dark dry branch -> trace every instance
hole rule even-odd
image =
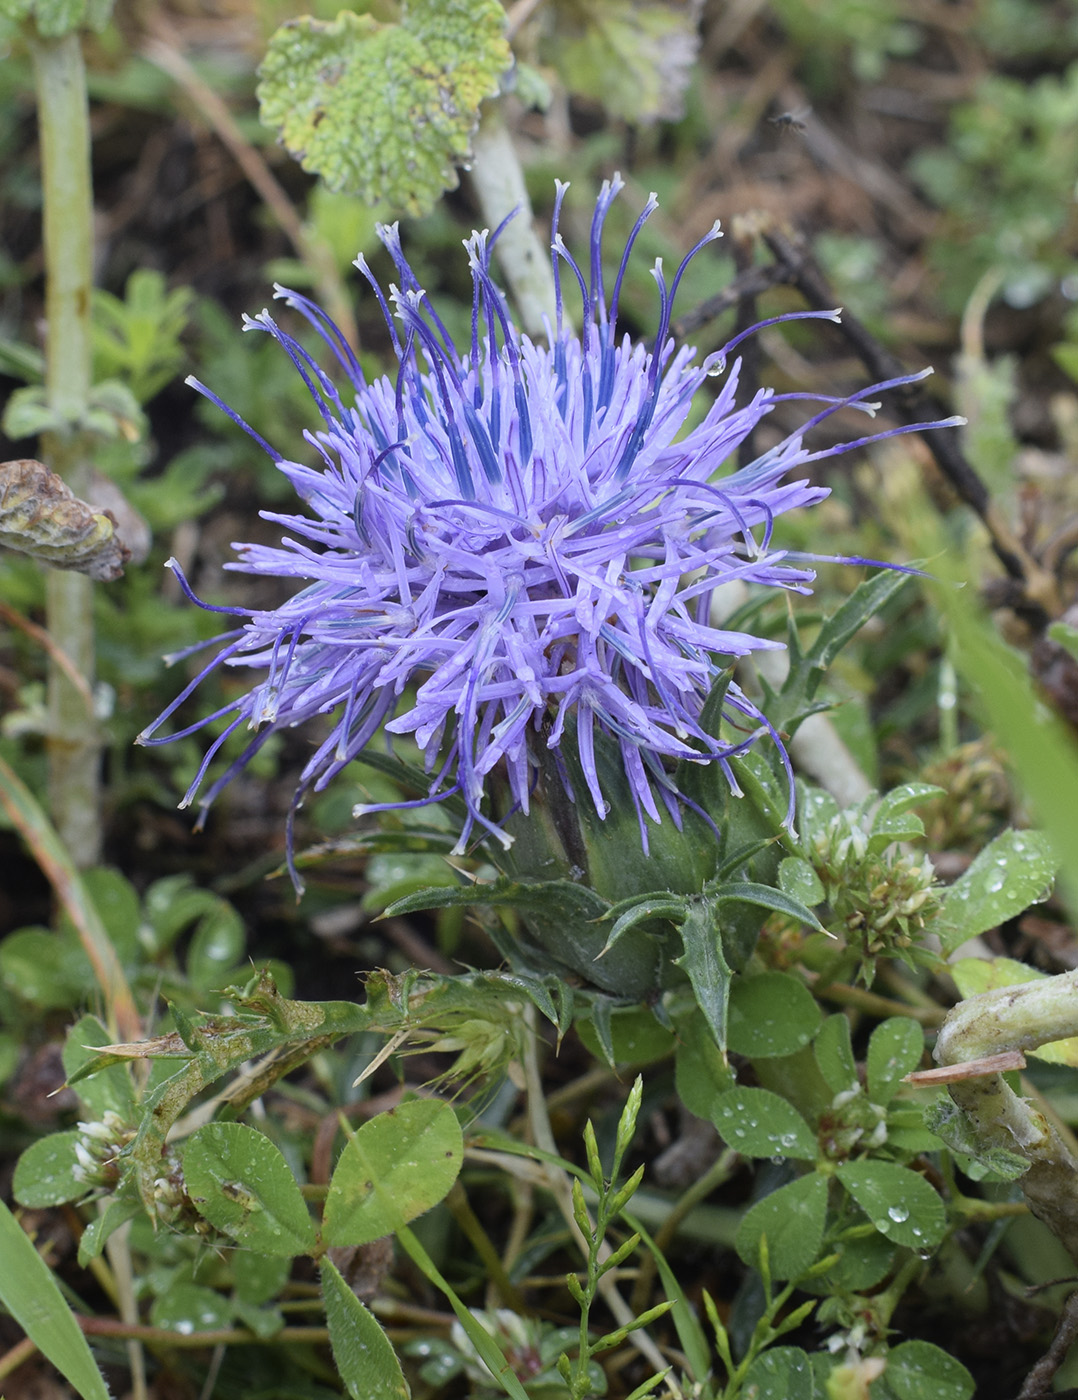
[[[1038,632],[1059,612],[1056,579],[1028,553],[992,501],[988,488],[963,453],[958,436],[952,431],[925,430],[922,435],[942,473],[962,500],[973,509],[988,530],[993,549],[1009,576],[1022,586],[1016,608]],[[779,279],[795,287],[814,310],[835,306],[835,295],[801,236],[773,225],[762,231],[762,237],[785,276]],[[855,316],[844,310],[839,328],[873,378],[881,380],[897,377],[907,371],[898,358],[882,346]],[[918,384],[908,384],[893,391],[892,410],[906,423],[929,421],[942,415],[941,404]]]
[[[1054,1338],[1048,1350],[1029,1372],[1017,1400],[1033,1400],[1051,1393],[1051,1382],[1064,1360],[1078,1333],[1078,1290],[1069,1296],[1064,1306]],[[1061,1396],[1078,1397],[1078,1389],[1056,1393],[1056,1400]]]

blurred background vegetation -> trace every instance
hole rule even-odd
[[[627,328],[646,337],[654,327],[653,257],[672,267],[718,217],[728,238],[690,267],[676,309],[684,317],[769,254],[759,230],[807,241],[836,296],[908,370],[934,364],[933,394],[970,420],[965,449],[993,503],[992,532],[959,499],[923,444],[821,464],[834,494],[825,506],[783,526],[792,548],[908,561],[952,549],[1065,720],[1078,721],[1078,677],[1067,643],[1078,593],[1072,555],[1078,534],[1078,0],[717,0],[666,4],[635,0],[518,0],[510,7],[516,87],[504,105],[541,227],[550,218],[556,177],[574,182],[562,229],[570,246],[582,246],[597,185],[618,169],[630,184],[607,225],[618,248],[650,189],[662,204],[643,234],[622,301]],[[267,338],[242,336],[240,317],[266,305],[274,280],[318,295],[354,318],[363,367],[372,375],[388,365],[384,323],[351,259],[363,252],[385,282],[393,275],[373,228],[398,212],[331,191],[301,169],[260,122],[254,88],[271,34],[298,11],[286,0],[130,0],[84,45],[90,76],[96,221],[96,376],[125,382],[146,418],[101,448],[98,468],[121,489],[146,548],[118,583],[96,589],[101,710],[108,733],[104,873],[93,888],[126,931],[143,986],[210,1010],[215,990],[236,979],[246,954],[276,958],[280,984],[305,996],[336,995],[358,969],[498,961],[482,930],[450,910],[418,924],[371,918],[410,889],[445,878],[437,857],[348,854],[314,873],[301,910],[280,878],[284,818],[307,747],[298,737],[269,745],[217,803],[202,835],[175,806],[202,754],[195,738],[149,752],[131,744],[178,688],[160,659],[218,631],[213,618],[189,606],[162,565],[175,556],[203,598],[273,604],[268,583],[222,572],[233,541],[262,538],[258,511],[283,509],[289,488],[250,440],[182,382],[192,372],[286,453],[298,454],[316,411],[299,377]],[[873,784],[930,779],[946,790],[926,818],[940,868],[956,874],[1018,808],[999,759],[956,679],[941,621],[909,593],[842,658],[829,682],[838,730]],[[49,943],[50,891],[12,829],[0,819],[0,938],[0,997],[0,1126],[9,1158],[72,1107],[39,1091],[57,1082],[60,1035],[87,982],[72,931]],[[30,63],[13,39],[0,40],[0,211],[0,398],[39,378],[43,300],[39,163]],[[41,570],[8,552],[0,556],[0,753],[36,792],[43,789],[44,650],[28,625],[42,617]],[[409,260],[455,330],[466,328],[471,287],[459,242],[482,217],[468,175],[430,214],[401,222]],[[927,1325],[985,1380],[1001,1368],[1004,1396],[1043,1338],[1045,1315],[1009,1295],[994,1330],[972,1315],[954,1328],[945,1280]],[[839,331],[815,326],[758,336],[759,376],[779,389],[840,393],[867,377]],[[1078,964],[1074,938],[1057,910],[1005,929],[1000,950],[1054,970]],[[357,765],[355,775],[306,809],[303,840],[345,835],[354,801],[377,799],[381,777]],[[348,1066],[328,1055],[315,1067],[324,1101],[298,1088],[282,1143],[310,1132],[329,1103],[348,1100]],[[246,1374],[233,1355],[218,1379],[219,1395],[277,1394],[268,1361]],[[567,1121],[575,1121],[582,1053],[554,1063],[549,1091]],[[155,1321],[173,1323],[165,1298],[194,1266],[158,1247]],[[700,321],[691,336],[705,353],[730,336],[732,311]],[[851,585],[844,571],[824,568],[816,607],[830,612]],[[777,284],[758,298],[761,317],[803,305],[794,288]],[[1029,1249],[1025,1277],[1036,1284],[1066,1267]],[[33,455],[29,441],[0,438],[0,459]],[[303,1358],[303,1394],[321,1394],[317,1362]],[[465,1386],[465,1362],[448,1355],[444,1384]],[[992,542],[1016,546],[1022,567],[1006,571]],[[757,624],[785,635],[781,609]],[[390,0],[375,0],[371,12],[392,19]],[[645,1106],[661,1118],[658,1088]],[[336,3],[312,8],[329,21]]]

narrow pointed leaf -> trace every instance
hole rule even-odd
[[[109,1400],[109,1393],[84,1337],[63,1296],[55,1279],[15,1217],[4,1203],[0,1200],[0,1300],[31,1341],[70,1383],[82,1400]]]
[[[339,1271],[328,1258],[321,1261],[322,1288],[332,1351],[339,1373],[352,1400],[409,1400],[410,1392],[392,1345],[380,1325],[347,1284]]]

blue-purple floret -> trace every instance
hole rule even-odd
[[[264,311],[246,325],[273,335],[304,377],[325,424],[306,438],[319,458],[314,466],[285,459],[204,386],[198,387],[264,446],[306,506],[305,514],[262,513],[289,531],[278,546],[238,544],[237,571],[308,581],[290,601],[273,610],[215,609],[243,619],[213,659],[140,739],[164,743],[228,716],[186,795],[185,806],[198,794],[212,759],[230,734],[243,726],[254,732],[245,750],[200,797],[206,808],[274,732],[329,715],[330,729],[303,769],[297,797],[322,789],[379,734],[412,736],[424,755],[430,786],[413,807],[459,795],[466,810],[459,846],[482,832],[507,841],[489,808],[484,787],[496,767],[505,773],[515,806],[527,813],[535,780],[537,747],[574,743],[590,800],[604,817],[608,808],[594,757],[598,734],[617,743],[647,845],[647,819],[680,818],[671,766],[678,760],[720,763],[736,790],[728,759],[772,728],[735,682],[724,703],[733,739],[720,739],[700,726],[703,701],[731,660],[778,644],[713,622],[714,590],[733,581],[807,593],[814,571],[771,544],[775,516],[825,498],[827,489],[790,476],[795,468],[853,445],[811,452],[796,433],[741,470],[721,474],[740,446],[783,396],[761,389],[746,406],[735,407],[739,363],[735,361],[703,422],[679,438],[697,389],[725,368],[732,345],[701,363],[668,335],[674,296],[689,259],[720,235],[717,226],[687,255],[668,285],[656,263],[661,313],[653,352],[616,333],[618,299],[633,243],[657,202],[652,195],[628,239],[608,303],[602,273],[602,224],[622,182],[604,183],[592,221],[589,268],[580,268],[556,231],[566,187],[559,184],[552,232],[558,315],[546,348],[517,331],[492,275],[486,231],[465,241],[474,287],[471,344],[458,352],[404,257],[395,226],[378,230],[400,278],[385,296],[362,257],[356,262],[381,305],[399,364],[398,375],[368,383],[337,327],[306,297],[278,288],[276,295],[310,322],[333,353],[348,387],[343,395],[303,347]],[[258,673],[254,687],[219,711],[168,737],[153,736],[209,672],[222,665]],[[579,335],[563,319],[561,264],[578,286],[584,304]],[[869,396],[890,385],[875,385],[845,399],[827,400],[806,429],[846,404],[870,409]]]

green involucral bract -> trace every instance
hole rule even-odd
[[[370,15],[344,11],[329,24],[307,17],[288,22],[273,37],[261,68],[258,92],[263,122],[278,129],[283,142],[309,172],[320,174],[331,190],[352,192],[371,204],[383,200],[408,215],[427,214],[444,191],[457,187],[456,166],[467,161],[482,99],[493,97],[512,56],[504,36],[505,10],[496,0],[415,0],[404,9],[400,24],[381,24]]]

